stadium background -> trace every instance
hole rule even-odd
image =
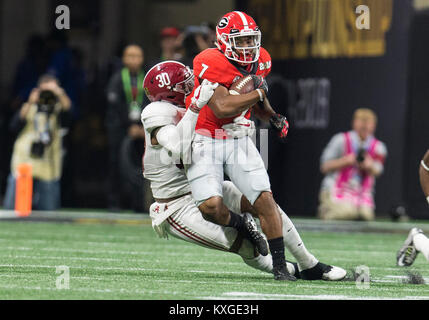
[[[281,145],[270,138],[269,155],[269,171],[276,200],[292,215],[315,215],[321,178],[319,170],[319,156],[332,134],[349,129],[352,111],[360,106],[374,109],[380,118],[376,136],[387,144],[388,156],[384,173],[377,183],[377,213],[385,216],[392,206],[404,204],[410,208],[409,213],[414,218],[425,217],[425,201],[419,189],[417,171],[419,160],[428,146],[429,127],[424,122],[429,116],[428,100],[429,45],[426,40],[429,29],[429,1],[395,0],[345,0],[313,1],[283,0],[194,1],[108,0],[85,1],[33,0],[0,0],[0,102],[1,106],[0,127],[0,196],[4,194],[13,140],[6,129],[12,113],[10,95],[15,68],[25,52],[26,39],[34,32],[48,34],[54,25],[56,7],[61,4],[69,5],[71,13],[71,29],[67,33],[70,44],[79,49],[82,59],[78,61],[86,74],[87,83],[74,124],[66,140],[67,153],[64,160],[64,172],[62,182],[62,199],[64,207],[104,208],[106,193],[106,166],[107,146],[104,126],[105,106],[104,90],[112,63],[119,57],[122,44],[134,42],[143,46],[147,62],[158,57],[158,34],[161,27],[173,25],[182,28],[204,22],[216,22],[224,13],[235,9],[244,10],[255,17],[263,32],[263,44],[273,55],[270,98],[276,109],[290,118],[292,128],[287,145]],[[361,37],[356,34],[353,26],[356,15],[347,16],[341,13],[348,8],[352,10],[360,4],[368,4],[371,10],[371,29]],[[292,30],[303,30],[295,35]]]

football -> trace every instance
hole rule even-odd
[[[233,83],[229,89],[229,93],[233,95],[237,95],[249,93],[255,89],[254,86],[255,85],[253,79],[251,75],[247,75],[247,76],[239,78],[234,82]]]

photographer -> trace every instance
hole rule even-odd
[[[20,164],[26,163],[32,165],[33,181],[33,210],[54,210],[60,208],[60,179],[62,171],[62,140],[60,131],[61,125],[60,117],[64,122],[71,107],[71,102],[64,90],[60,87],[57,79],[50,75],[42,75],[38,82],[38,87],[32,90],[28,100],[16,114],[10,124],[10,128],[17,136],[14,146],[11,163],[11,172],[9,176],[4,203],[5,209],[15,209],[15,194],[17,169]]]
[[[376,128],[377,118],[374,112],[368,109],[359,109],[354,112],[352,126],[353,130],[345,133],[336,134],[331,140],[323,152],[321,159],[321,172],[326,176],[323,180],[320,195],[319,218],[327,220],[341,219],[348,220],[374,220],[374,195],[375,179],[382,174],[387,151],[385,144],[378,140],[373,135]]]

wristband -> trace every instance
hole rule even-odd
[[[260,101],[261,102],[265,101],[264,100],[263,93],[262,95],[261,89],[258,88],[258,89],[255,90],[258,92],[259,95]]]
[[[429,168],[425,163],[423,160],[421,160],[421,164],[424,169],[429,172]]]

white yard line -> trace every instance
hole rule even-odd
[[[128,267],[103,267],[89,266],[85,266],[79,265],[81,266],[69,266],[70,269],[82,269],[105,270],[132,271],[142,271],[165,272],[172,272],[172,269],[150,268]],[[218,274],[249,275],[255,276],[264,275],[268,275],[265,273],[245,272],[223,271],[214,271],[192,270],[176,270],[176,272],[185,273],[195,273]],[[26,264],[0,264],[0,269],[1,267],[8,268],[51,268],[56,269],[57,266],[53,265],[48,265]]]
[[[224,299],[263,300],[270,299],[268,300],[279,299],[304,299],[327,300],[391,300],[423,300],[423,298],[419,296],[409,296],[398,298],[367,296],[338,295],[307,295],[285,294],[265,294],[250,292],[224,292],[221,296],[217,297],[200,297],[203,299],[213,299],[215,300],[220,299],[220,300]],[[429,299],[429,297],[426,298]]]
[[[103,246],[108,246],[110,247],[114,245],[118,245],[123,246],[124,244],[128,245],[132,245],[136,246],[137,245],[141,247],[156,248],[156,247],[163,248],[167,245],[169,245],[171,250],[175,248],[184,248],[189,249],[192,244],[184,242],[185,241],[180,242],[176,242],[153,244],[146,244],[142,238],[141,242],[135,243],[124,242],[102,241],[99,242],[82,240],[72,240],[74,244],[79,243],[83,243],[85,247],[86,245]],[[16,242],[20,241],[34,243],[47,244],[45,243],[51,244],[61,242],[71,243],[70,242],[71,239],[37,239],[31,238],[25,239],[13,238],[15,239],[4,238],[0,238],[0,242]]]
[[[133,290],[122,288],[99,288],[101,289],[93,288],[74,288],[71,284],[69,289],[62,289],[60,290],[54,287],[29,286],[7,285],[0,285],[0,289],[10,289],[25,290],[48,291],[64,292],[73,291],[81,292],[100,293],[112,293],[116,294],[121,293],[131,294],[152,295],[172,295],[189,296],[194,297],[194,294],[189,294],[182,292],[162,290],[141,290],[137,289]]]
[[[297,288],[322,289],[352,289],[356,287],[353,282],[326,282],[326,285],[315,285],[310,282],[307,284],[300,284],[296,285]],[[77,266],[70,266],[70,269],[82,269],[105,270],[134,271],[167,272],[171,272],[171,269],[149,268],[112,267]],[[197,273],[214,274],[227,275],[225,274],[242,275],[266,276],[268,281],[271,279],[267,273],[223,271],[185,270],[176,270],[180,273]],[[53,265],[26,265],[2,264],[0,267],[13,268],[50,268],[54,269],[57,267]],[[401,291],[412,292],[422,292],[429,293],[429,289],[425,290],[421,286],[417,288],[402,288]],[[172,280],[165,279],[160,280],[153,280],[155,281],[176,283],[179,282],[187,283],[191,281],[186,280],[170,279]],[[284,284],[277,284],[266,282],[260,284],[264,286],[284,287]],[[240,284],[240,282],[232,281],[218,281],[215,283],[222,283],[230,285],[235,285]],[[370,290],[383,291],[391,291],[391,288],[372,287]],[[245,284],[249,284],[249,280],[242,283]],[[206,283],[206,281],[200,281],[200,283]],[[193,280],[191,282],[199,282]]]
[[[89,234],[85,233],[84,235],[78,234],[69,233],[47,232],[34,232],[33,230],[32,235],[45,237],[46,236],[52,237],[52,236],[77,238],[78,239],[82,238],[82,236],[90,238],[114,239],[119,239],[121,238],[133,240],[142,240],[143,238],[142,236],[124,235],[116,235],[94,234]],[[8,235],[15,238],[19,238],[20,235],[26,235],[29,233],[26,231],[8,231],[0,230],[0,235]]]
[[[34,259],[41,260],[39,259],[54,260],[75,260],[82,261],[119,262],[124,262],[124,259],[116,258],[108,258],[86,257],[78,257],[56,256],[39,256],[17,255],[0,255],[0,258],[14,259]],[[176,261],[175,263],[179,265],[189,264],[208,265],[225,265],[229,266],[234,265],[240,265],[245,266],[244,262],[225,262],[203,261]],[[164,260],[152,259],[133,259],[127,258],[125,262],[146,263],[164,263]],[[153,253],[154,255],[157,253]]]
[[[38,250],[42,251],[57,252],[71,252],[78,253],[101,254],[103,253],[108,254],[112,254],[135,255],[160,255],[159,251],[152,251],[148,250],[142,251],[134,251],[112,250],[102,250],[80,249],[53,247],[33,248],[35,247],[17,247],[11,246],[1,247],[0,245],[0,252],[8,250],[27,251]],[[211,251],[212,253],[202,253],[198,252],[192,253],[168,252],[163,252],[162,255],[171,256],[188,256],[209,257],[213,257],[213,253],[213,252],[224,253],[223,251]]]

